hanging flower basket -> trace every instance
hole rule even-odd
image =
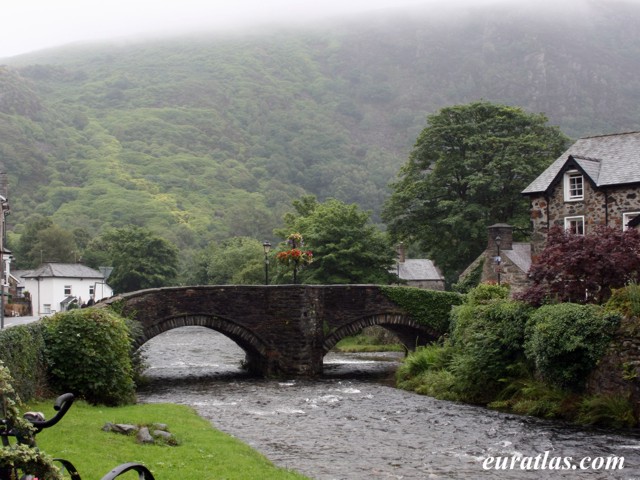
[[[313,254],[311,250],[303,250],[304,242],[302,235],[299,233],[293,233],[287,238],[286,245],[290,248],[281,251],[276,254],[276,259],[279,265],[284,268],[293,271],[294,277],[294,283],[296,283],[297,269],[313,263]]]

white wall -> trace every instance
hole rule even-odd
[[[71,286],[71,295],[79,299],[80,304],[88,302],[91,297],[90,292],[90,288],[95,287],[95,300],[97,301],[103,298],[107,298],[113,295],[113,291],[108,285],[101,283],[100,279],[56,278],[41,278],[40,280],[33,278],[24,278],[25,290],[31,294],[33,313],[35,315],[40,315],[57,312],[61,310],[60,304],[67,296],[65,293],[65,286]],[[48,312],[44,305],[50,305],[50,309]]]

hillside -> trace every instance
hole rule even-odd
[[[582,2],[569,13],[486,6],[450,14],[419,11],[404,15],[353,19],[305,29],[218,36],[68,47],[9,59],[0,70],[0,159],[10,178],[11,226],[18,234],[29,216],[36,213],[52,217],[61,227],[84,227],[93,235],[105,226],[146,225],[188,251],[238,234],[268,239],[293,200],[307,193],[354,202],[377,215],[393,180],[425,122],[425,116],[444,106],[483,99],[544,113],[570,137],[640,129],[640,7],[631,3]]]

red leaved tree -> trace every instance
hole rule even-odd
[[[637,281],[640,275],[640,232],[634,228],[624,231],[608,227],[596,227],[588,235],[578,235],[567,232],[557,226],[550,230],[545,248],[531,267],[529,274],[532,285],[518,297],[536,306],[548,302],[603,303],[610,297],[612,288],[620,288],[632,281]]]

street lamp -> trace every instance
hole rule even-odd
[[[5,319],[4,315],[5,301],[5,263],[6,225],[5,227],[6,217],[10,211],[8,201],[4,196],[0,195],[0,330],[4,329]]]
[[[263,245],[264,252],[265,274],[265,285],[269,285],[269,281],[268,270],[269,265],[268,254],[271,248],[271,246],[270,242],[265,240],[262,245]]]
[[[494,239],[497,249],[497,255],[495,258],[495,262],[497,266],[497,280],[499,286],[501,283],[501,259],[500,252],[501,238],[498,234]]]

